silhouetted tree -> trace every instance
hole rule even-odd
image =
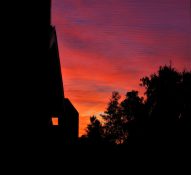
[[[103,127],[100,121],[94,116],[90,117],[90,125],[89,123],[86,129],[86,135],[83,135],[80,139],[80,143],[93,144],[104,144],[105,142],[105,141],[103,133]]]
[[[179,135],[179,139],[182,144],[186,145],[190,142],[191,134],[190,135],[191,131],[191,72],[185,71],[182,72],[181,87],[181,100],[180,98],[181,104],[181,112],[179,116],[180,121],[179,124],[179,131],[180,131]]]
[[[103,128],[101,123],[95,116],[91,116],[93,117],[90,117],[90,123],[87,127],[87,136],[90,142],[93,143],[98,144],[102,143],[103,139]]]
[[[183,103],[182,106],[182,112],[180,117],[181,117],[190,122],[191,118],[191,71],[189,72],[187,71],[183,71],[182,76],[182,81],[181,94]]]
[[[113,92],[111,98],[103,115],[101,115],[103,121],[102,123],[94,116],[90,118],[90,123],[87,128],[87,135],[82,137],[81,140],[85,140],[88,143],[98,144],[102,143],[117,144],[126,144],[134,146],[142,146],[140,145],[152,146],[152,144],[163,145],[165,146],[173,144],[173,145],[182,144],[187,145],[190,139],[191,135],[191,72],[185,71],[179,72],[170,66],[164,66],[159,68],[158,72],[150,75],[141,79],[141,84],[145,89],[145,93],[146,97],[145,100],[138,95],[138,91],[133,91],[127,92],[125,99],[120,103],[119,101],[121,97],[118,92]]]
[[[138,95],[138,91],[130,91],[132,92],[127,92],[125,100],[121,102],[123,122],[123,130],[126,129],[126,132],[128,136],[128,143],[133,144],[137,144],[135,143],[141,142],[141,138],[143,138],[144,132],[144,123],[146,115],[145,109],[144,107],[143,98],[140,98]]]
[[[147,125],[148,130],[147,134],[150,136],[149,138],[156,141],[158,143],[166,144],[169,143],[174,143],[178,141],[176,137],[180,134],[181,130],[179,126],[181,117],[186,116],[187,110],[185,110],[185,106],[187,106],[186,109],[188,109],[190,99],[188,100],[186,96],[189,96],[190,92],[189,87],[190,78],[188,78],[190,74],[189,72],[180,73],[170,66],[164,66],[159,68],[158,74],[153,74],[149,77],[145,77],[141,79],[142,83],[141,85],[145,87],[146,91],[145,93],[147,98],[146,102],[146,106],[148,111],[149,120],[148,121],[148,127]],[[189,112],[191,110],[188,110],[188,114]]]
[[[119,101],[121,97],[118,92],[116,92],[116,91],[112,93],[112,96],[110,100],[106,109],[106,110],[103,115],[101,115],[104,121],[104,134],[106,139],[112,144],[122,144],[126,138],[126,134],[124,133],[124,129],[123,124],[121,107]]]

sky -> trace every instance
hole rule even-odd
[[[85,128],[89,122],[89,117],[93,115],[98,115],[104,112],[112,92],[117,91],[123,96],[132,89],[140,91],[140,95],[143,95],[144,91],[139,85],[141,78],[157,71],[160,65],[171,64],[178,70],[191,69],[191,12],[190,0],[52,0],[52,24],[56,26],[64,88],[65,96],[69,98],[79,112],[80,116],[80,135],[84,134]]]

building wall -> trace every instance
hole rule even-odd
[[[64,101],[63,89],[56,85],[56,83],[62,85],[59,60],[52,60],[53,57],[50,57],[49,48],[50,44],[51,16],[51,11],[50,0],[42,1],[34,0],[32,1],[28,1],[22,2],[18,1],[8,2],[10,1],[3,2],[2,6],[8,14],[4,14],[1,21],[2,35],[2,40],[3,45],[1,55],[1,66],[3,68],[3,78],[1,82],[3,88],[1,97],[3,118],[1,126],[5,126],[4,134],[5,133],[6,144],[9,141],[11,145],[22,143],[22,145],[34,145],[39,146],[48,143],[53,143],[53,139],[56,140],[56,135],[51,129],[51,118],[56,109],[57,104],[54,106],[57,102],[61,113],[61,101]]]

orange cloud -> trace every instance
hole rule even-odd
[[[53,18],[52,22],[57,29],[60,55],[65,94],[72,102],[78,110],[80,114],[80,134],[84,133],[84,129],[88,122],[90,116],[104,111],[112,91],[117,90],[123,95],[132,89],[140,91],[140,95],[143,95],[144,89],[139,87],[140,78],[155,72],[159,66],[172,62],[173,66],[180,70],[185,69],[191,69],[191,55],[190,46],[191,30],[189,0],[159,0],[155,1],[151,0],[116,0],[93,1],[71,0],[55,0],[53,3]]]

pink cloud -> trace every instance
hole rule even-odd
[[[80,113],[81,118],[80,123],[81,123],[80,132],[82,133],[83,129],[89,120],[89,116],[103,112],[106,106],[112,91],[116,90],[120,91],[122,95],[125,95],[126,91],[134,89],[140,91],[142,96],[144,90],[139,87],[140,78],[156,71],[160,65],[168,64],[172,61],[173,66],[180,70],[186,68],[191,70],[191,57],[190,44],[191,40],[190,6],[190,0],[160,0],[156,1],[150,0],[135,1],[127,0],[105,0],[101,1],[93,0],[91,2],[88,0],[53,0],[53,15],[52,22],[57,28],[60,55],[65,92],[66,96],[70,98]]]

